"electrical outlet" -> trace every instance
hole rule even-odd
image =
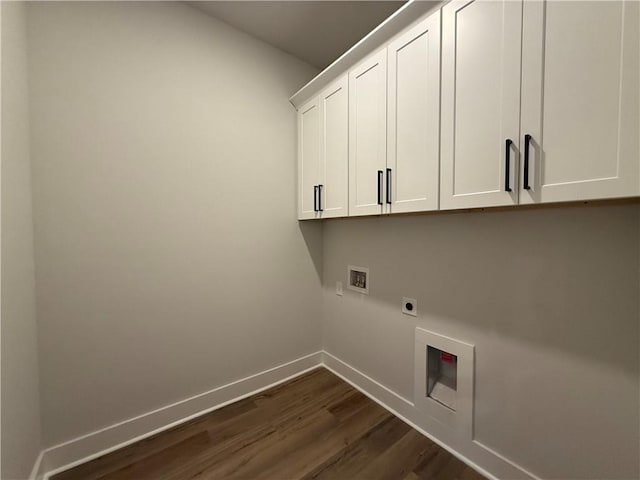
[[[342,296],[343,294],[343,290],[342,283],[341,281],[337,281],[336,284],[336,295]]]
[[[417,300],[406,297],[402,297],[402,313],[413,316],[417,316],[417,311],[418,307]]]

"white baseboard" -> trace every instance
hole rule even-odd
[[[30,478],[34,480],[46,480],[56,474],[116,450],[247,397],[277,385],[319,367],[323,366],[464,462],[490,479],[539,480],[536,476],[478,442],[457,439],[441,424],[427,418],[415,408],[414,404],[360,371],[326,351],[320,351],[222,386],[206,392],[46,449],[39,455]]]
[[[41,473],[43,462],[44,450],[42,450],[37,457],[37,458],[32,469],[29,479],[35,479],[43,476],[43,473]]]
[[[31,478],[37,480],[45,480],[54,475],[180,424],[272,387],[321,366],[322,352],[317,352],[219,387],[209,391],[110,426],[46,449],[39,456],[33,471]]]
[[[363,393],[415,429],[489,479],[532,480],[540,480],[535,475],[476,441],[462,440],[454,436],[448,428],[428,417],[415,408],[413,402],[409,401],[355,368],[328,352],[324,351],[322,357],[323,366]]]

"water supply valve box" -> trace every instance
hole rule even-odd
[[[459,435],[470,439],[472,435],[473,414],[474,346],[464,342],[417,327],[415,331],[415,341],[414,360],[415,364],[414,393],[414,402],[417,409],[452,429]]]

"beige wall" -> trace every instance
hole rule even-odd
[[[29,153],[29,134],[27,64],[26,6],[19,2],[1,2],[1,58],[2,64],[1,87],[1,216],[1,380],[1,479],[22,479],[28,476],[40,450],[40,428],[36,315],[34,276],[33,232],[31,189],[31,173]]]
[[[616,206],[358,219],[298,224],[295,220],[295,115],[286,98],[315,73],[314,69],[184,5],[173,3],[48,3],[29,5],[29,53],[34,204],[44,445],[50,446],[323,348],[411,401],[413,393],[413,331],[419,325],[476,345],[475,439],[538,476],[553,478],[635,478],[639,477],[639,324],[640,206]],[[27,141],[24,67],[11,75],[20,94],[11,106],[25,122],[11,122],[23,137],[16,144],[15,181],[6,189],[6,133],[3,121],[2,172],[2,333],[3,441],[6,437],[5,412],[21,412],[6,425],[28,425],[7,467],[7,441],[2,444],[3,470],[30,468],[39,444],[32,261],[25,241],[13,242],[22,255],[19,310],[26,320],[12,327],[24,342],[5,347],[9,323],[5,319],[7,223],[19,222],[22,238],[30,238]],[[371,268],[371,295],[365,298],[347,290],[342,298],[334,294],[336,279],[345,282],[347,263]],[[9,354],[27,357],[26,379],[6,403],[6,382],[20,383],[15,371],[4,377]],[[401,295],[419,299],[418,319],[400,314]],[[10,204],[22,210],[6,214],[8,194],[21,196]],[[5,66],[5,8],[3,4],[3,70]]]
[[[295,112],[286,98],[315,74],[317,70],[181,3],[84,2],[70,3],[50,2],[29,5],[29,25],[37,279],[41,351],[43,426],[48,446],[320,350],[320,276],[312,258],[321,251],[321,229],[308,226],[303,235],[295,218]]]
[[[468,213],[329,221],[324,226],[324,349],[411,401],[413,397],[414,327],[420,326],[476,345],[475,440],[543,478],[639,478],[640,425],[639,370],[639,206],[604,206],[482,213]],[[344,297],[335,296],[335,281],[346,281],[347,264],[369,266],[371,276],[369,297],[346,290]],[[416,298],[419,304],[418,319],[400,314],[401,296]]]

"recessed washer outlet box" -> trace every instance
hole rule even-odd
[[[454,411],[456,410],[457,384],[457,356],[451,353],[432,346],[427,346],[427,389],[426,393],[428,397],[433,399]]]
[[[367,267],[361,267],[349,265],[348,268],[347,277],[348,281],[347,288],[354,291],[365,294],[369,295],[369,285],[370,281],[369,270]]]
[[[449,427],[458,434],[472,440],[473,411],[474,369],[474,346],[470,344],[417,327],[415,331],[415,380],[414,401],[416,408],[443,424]]]

